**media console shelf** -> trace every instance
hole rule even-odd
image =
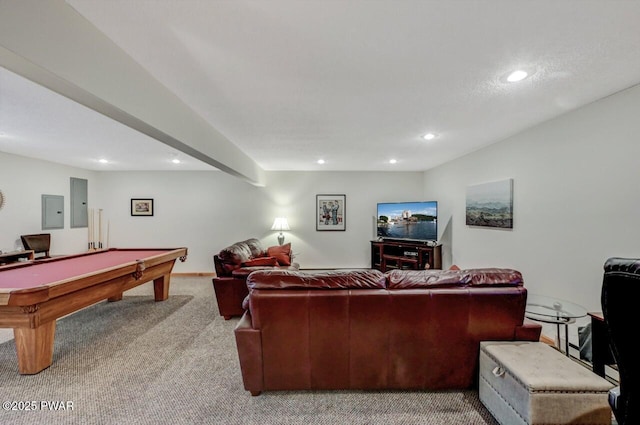
[[[431,246],[425,242],[412,241],[384,240],[382,241],[371,241],[371,268],[379,270],[383,272],[394,269],[412,269],[419,270],[427,268],[430,269],[441,269],[441,245]]]

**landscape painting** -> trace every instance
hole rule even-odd
[[[466,199],[466,224],[470,226],[478,226],[509,229],[513,229],[513,179],[506,180],[470,186],[467,188]]]

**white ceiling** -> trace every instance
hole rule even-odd
[[[81,14],[219,131],[266,170],[426,170],[610,94],[640,83],[640,1],[588,0],[420,0],[299,0],[240,1],[236,0],[66,0]],[[93,169],[211,169],[211,167],[20,78],[0,69],[0,150]],[[518,83],[506,83],[503,76],[518,67],[534,72],[530,78]],[[425,141],[420,137],[427,132],[437,133],[435,140]],[[115,162],[106,166],[95,162],[101,156]],[[177,166],[168,161],[175,156],[186,161]],[[323,166],[315,163],[320,157],[327,161]]]
[[[121,124],[71,100],[0,67],[0,151],[30,157],[92,170],[212,170],[211,166],[184,154],[139,132]],[[108,164],[99,163],[100,158],[108,160]],[[172,159],[179,159],[181,164],[173,164]]]

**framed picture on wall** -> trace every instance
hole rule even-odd
[[[318,194],[316,197],[316,231],[344,231],[346,227],[346,195]]]
[[[154,216],[154,200],[150,198],[131,198],[131,216]]]
[[[500,181],[492,182],[475,185],[467,187],[466,198],[466,224],[469,226],[478,226],[496,228],[509,229],[513,229],[513,178]]]

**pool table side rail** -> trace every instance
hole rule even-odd
[[[27,267],[36,264],[42,264],[68,260],[66,259],[95,255],[107,252],[122,251],[171,251],[184,248],[186,257],[186,247],[174,248],[160,248],[154,247],[152,248],[111,248],[99,249],[75,254],[59,255],[46,258],[40,258],[33,260],[12,263],[0,266],[0,272],[13,269]]]
[[[124,275],[114,278],[102,283],[98,286],[89,286],[74,292],[63,295],[59,297],[50,299],[46,302],[47,308],[40,309],[40,321],[43,323],[54,320],[77,311],[81,309],[97,303],[106,299],[112,299],[116,300],[121,298],[122,293],[139,285],[165,277],[168,286],[169,275],[174,265],[174,261],[169,261],[148,268],[148,273],[146,273],[142,279],[135,279],[130,275]],[[164,300],[156,297],[156,301]]]

